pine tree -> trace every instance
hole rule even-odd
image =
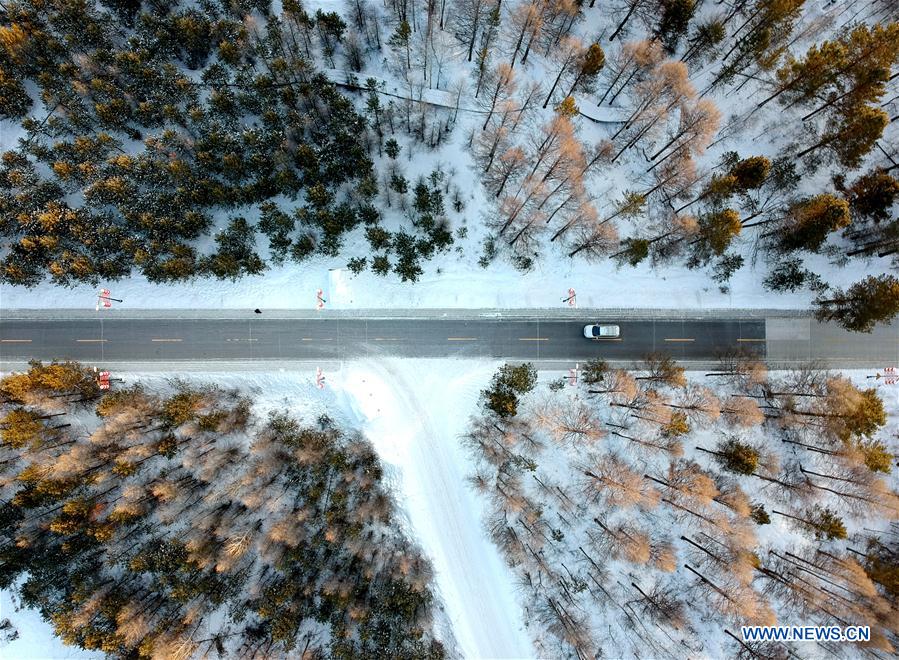
[[[602,383],[609,370],[608,364],[603,359],[594,359],[585,363],[581,369],[580,374],[580,380],[588,385],[592,385]]]
[[[2,480],[16,485],[4,502],[0,534],[17,542],[0,545],[0,582],[38,609],[64,642],[115,656],[185,658],[211,651],[250,656],[364,658],[386,657],[443,659],[445,653],[432,634],[431,568],[394,524],[394,506],[382,483],[383,470],[372,447],[360,435],[347,433],[325,416],[307,426],[279,411],[256,420],[249,399],[237,391],[175,384],[170,393],[136,387],[106,392],[77,434],[67,437],[47,426],[45,442],[37,447],[3,445]],[[0,378],[0,391],[22,393],[36,409],[49,405],[74,413],[75,400],[40,398],[47,385],[62,388],[94,374],[75,364],[43,365],[34,362],[28,372]],[[4,429],[21,413],[4,401],[0,405]],[[315,616],[323,617],[313,635],[302,627]]]
[[[295,228],[295,218],[281,210],[273,203],[267,202],[260,205],[260,215],[259,230],[269,238],[269,248],[272,255],[272,261],[277,264],[282,263],[287,256],[292,244],[290,234]]]
[[[748,443],[742,442],[736,438],[729,438],[718,444],[714,451],[696,448],[714,455],[716,460],[723,469],[742,475],[751,475],[757,470],[760,456],[759,451]]]
[[[766,98],[760,106],[784,93],[784,101],[789,105],[812,103],[824,98],[826,102],[802,118],[806,120],[825,110],[832,109],[844,111],[880,100],[890,75],[890,69],[899,59],[899,23],[883,25],[878,23],[872,26],[861,24],[842,34],[836,39],[813,45],[801,60],[791,59],[777,72],[781,83],[774,94]]]
[[[840,42],[826,41],[821,44],[813,44],[803,59],[789,58],[788,62],[777,71],[779,84],[774,93],[761,100],[756,107],[761,107],[784,94],[787,101],[793,99],[795,103],[802,99],[811,98],[834,77],[834,72],[845,66],[846,50]]]
[[[699,236],[690,243],[693,251],[690,261],[695,267],[705,263],[714,256],[722,256],[730,246],[734,238],[739,235],[742,227],[739,215],[734,209],[725,209],[702,214],[698,217],[699,225]]]
[[[564,98],[553,110],[559,115],[571,119],[577,116],[581,112],[573,97],[569,95]]]
[[[756,524],[761,525],[770,524],[770,517],[765,509],[763,504],[758,503],[752,505],[750,516]]]
[[[829,541],[847,539],[847,532],[841,517],[832,509],[816,505],[805,510],[802,516],[796,516],[773,510],[773,513],[792,519],[813,532],[816,539]]]
[[[384,147],[385,151],[389,158],[393,160],[397,159],[401,150],[401,148],[397,141],[393,138],[389,138],[385,143]]]
[[[622,242],[623,249],[611,255],[612,258],[619,259],[622,263],[626,263],[632,266],[636,266],[649,256],[650,240],[636,237],[624,238]]]
[[[209,255],[202,260],[202,268],[222,279],[228,278],[234,280],[245,274],[251,275],[260,273],[265,267],[263,262],[253,250],[255,243],[255,229],[243,218],[238,216],[231,219],[227,228],[216,237],[217,252]]]
[[[686,414],[679,411],[672,414],[668,422],[661,426],[660,433],[664,438],[676,438],[690,433],[691,429]]]
[[[865,571],[870,578],[881,586],[895,607],[899,602],[899,544],[895,539],[886,534],[881,537],[868,539],[865,557]]]
[[[890,210],[899,195],[899,181],[883,170],[874,170],[861,176],[846,189],[844,193],[853,212],[859,217],[872,219],[876,222],[882,222],[888,220],[890,216]]]
[[[537,371],[531,363],[524,363],[518,366],[508,365],[503,365],[493,378],[490,388],[481,392],[486,407],[502,418],[513,417],[517,414],[519,396],[527,393],[535,387],[537,380]]]
[[[574,93],[582,88],[589,92],[593,83],[605,64],[605,55],[599,44],[593,43],[583,53],[581,59],[578,63],[575,75],[569,90],[566,96],[571,97]]]
[[[746,192],[760,188],[766,181],[771,171],[771,161],[767,158],[763,156],[753,156],[738,161],[729,169],[729,173],[734,179],[734,189],[739,192]]]
[[[43,422],[48,416],[22,407],[17,407],[9,410],[0,420],[0,437],[3,445],[16,449],[26,448],[33,451],[39,450],[47,439],[51,439],[53,435]]]
[[[855,386],[849,379],[841,377],[832,377],[827,380],[826,385],[827,392],[820,410],[810,412],[797,410],[797,414],[811,414],[825,419],[825,430],[835,436],[844,443],[849,443],[866,438],[871,439],[886,424],[887,418],[883,402],[874,388],[861,389]]]
[[[841,114],[839,123],[832,129],[825,132],[819,141],[796,154],[796,158],[801,158],[820,149],[825,147],[832,151],[843,166],[853,169],[859,166],[863,157],[869,153],[889,122],[889,117],[883,110],[867,105],[848,109],[845,113]]]
[[[865,441],[857,441],[854,446],[861,452],[864,457],[864,463],[867,468],[873,472],[880,472],[886,474],[890,474],[895,459],[895,455],[891,453],[883,442],[878,440],[869,440]]]
[[[729,82],[738,73],[746,73],[757,69],[768,70],[774,67],[789,44],[795,22],[799,19],[805,0],[754,0],[747,19],[740,28],[740,37],[733,40],[733,46],[721,56],[722,66],[708,88],[713,88],[723,82]]]
[[[392,267],[387,255],[377,255],[373,257],[372,266],[372,272],[381,276],[386,276],[390,271]]]
[[[693,34],[689,40],[689,46],[684,54],[680,59],[687,64],[697,57],[703,60],[707,53],[713,52],[716,46],[724,41],[726,34],[726,28],[724,23],[719,17],[712,17],[704,21],[699,22],[695,28]]]
[[[334,63],[333,56],[336,51],[337,44],[342,43],[347,26],[338,12],[324,12],[319,8],[315,15],[315,25],[317,29],[324,54],[328,59],[333,69]]]
[[[18,119],[24,116],[32,106],[32,101],[20,79],[7,67],[0,61],[0,119]]]
[[[347,268],[354,274],[359,274],[365,270],[367,263],[367,259],[364,257],[356,257],[349,260],[347,264]]]
[[[696,0],[661,0],[660,4],[661,14],[655,32],[656,36],[660,39],[668,53],[672,54],[677,50],[680,39],[686,34],[690,22],[696,9]]]
[[[405,57],[400,60],[404,62],[404,70],[407,71],[411,68],[411,37],[412,31],[408,22],[402,21],[397,27],[393,35],[388,40],[388,45],[395,50],[405,54]]]
[[[802,288],[810,288],[814,290],[826,289],[826,286],[818,275],[803,266],[802,258],[778,258],[776,265],[766,277],[763,282],[766,289],[779,292],[784,291],[795,291]]]
[[[779,249],[786,252],[801,249],[818,252],[830,233],[849,226],[851,219],[848,202],[829,193],[825,193],[808,199],[798,201],[791,205],[782,226],[778,231],[776,238]]]
[[[877,323],[887,323],[899,314],[899,279],[891,275],[884,274],[877,276],[869,276],[854,284],[844,291],[839,289],[815,300],[816,309],[815,314],[818,321],[835,321],[848,330],[859,332],[871,332]]]

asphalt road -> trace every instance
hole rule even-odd
[[[545,321],[497,319],[458,320],[434,319],[267,319],[260,317],[245,320],[160,318],[122,319],[7,319],[0,322],[0,361],[68,359],[91,362],[340,360],[375,355],[427,358],[445,357],[538,360],[582,360],[599,357],[615,360],[636,360],[654,352],[663,352],[684,360],[712,360],[727,352],[741,349],[765,358],[766,350],[766,323],[764,319],[740,320],[615,320],[622,330],[618,339],[586,340],[582,327],[594,319]]]

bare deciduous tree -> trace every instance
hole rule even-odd
[[[732,426],[747,428],[759,425],[763,423],[765,419],[764,415],[755,399],[743,396],[732,396],[723,401],[720,412],[726,423]]]
[[[667,404],[671,408],[683,411],[694,425],[706,425],[716,421],[720,413],[720,402],[711,389],[700,385],[687,385],[677,397],[676,402]]]
[[[613,454],[606,454],[598,458],[583,471],[587,478],[584,484],[586,493],[593,498],[603,501],[607,507],[639,507],[645,509],[655,508],[659,501],[659,492],[639,474],[630,468],[628,462]]]
[[[657,384],[666,385],[671,387],[682,388],[687,384],[684,367],[680,367],[672,357],[661,354],[651,354],[644,359],[643,366],[648,375],[642,376],[637,376],[635,380],[642,380]]]
[[[484,84],[484,94],[479,97],[480,105],[486,112],[486,117],[481,130],[486,130],[497,106],[502,103],[509,102],[516,89],[516,83],[513,69],[507,63],[499,63]]]

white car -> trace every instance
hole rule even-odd
[[[618,338],[620,334],[620,329],[618,325],[604,324],[592,324],[584,326],[584,336],[589,339]]]

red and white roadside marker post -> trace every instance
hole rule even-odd
[[[567,302],[570,307],[576,307],[576,293],[574,288],[569,288],[567,297],[562,299],[563,303]]]
[[[124,302],[120,299],[110,298],[110,290],[104,288],[99,291],[95,307],[97,312],[101,307],[106,308],[112,308],[112,301],[119,302]]]
[[[899,381],[899,373],[895,367],[884,367],[882,370],[877,372],[873,375],[866,376],[867,379],[883,380],[883,385],[896,385]]]
[[[316,371],[316,386],[320,389],[324,389],[325,385],[325,377],[320,367]]]
[[[316,295],[316,307],[318,310],[322,310],[327,302],[323,297],[323,293],[322,289],[318,289]]]
[[[569,369],[569,374],[568,378],[570,386],[576,386],[578,381],[579,369],[579,363],[577,363],[573,369]]]
[[[100,390],[110,390],[110,383],[114,381],[123,382],[123,379],[112,379],[108,370],[99,371],[97,367],[94,367],[94,371],[96,375],[96,381]]]

